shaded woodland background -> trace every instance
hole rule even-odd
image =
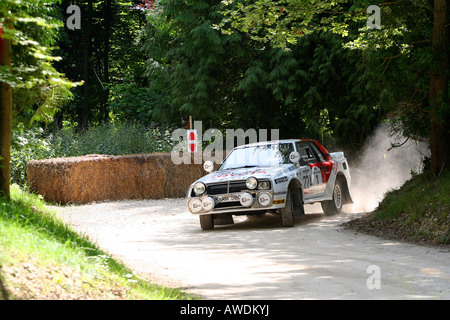
[[[12,68],[0,67],[0,80],[12,87],[13,115],[11,150],[11,175],[13,183],[26,184],[26,163],[30,160],[90,154],[107,154],[112,155],[171,151],[170,133],[174,128],[185,127],[189,116],[203,121],[203,128],[280,129],[280,138],[315,138],[331,150],[344,149],[351,159],[356,158],[367,139],[380,124],[388,123],[390,132],[404,140],[396,140],[399,145],[407,139],[428,143],[435,122],[446,128],[436,140],[441,142],[438,148],[448,149],[448,90],[443,90],[439,106],[433,109],[430,97],[433,73],[443,60],[448,49],[448,39],[443,51],[436,47],[433,36],[436,26],[436,6],[446,1],[419,0],[384,2],[375,1],[338,1],[338,7],[331,10],[350,13],[351,18],[333,21],[346,26],[346,32],[328,27],[323,21],[333,15],[319,7],[311,9],[311,25],[304,31],[290,27],[303,18],[289,16],[289,2],[254,1],[253,11],[242,12],[237,1],[229,3],[216,0],[185,1],[179,0],[20,1],[4,0],[0,6],[0,15],[6,36],[12,38],[11,55]],[[287,18],[291,18],[285,28],[296,40],[279,45],[271,38],[267,12],[273,12],[278,26]],[[382,28],[378,30],[366,28],[366,7],[377,3],[382,9]],[[71,30],[64,25],[70,15],[65,10],[73,4],[81,8],[81,29]],[[241,26],[253,20],[253,32]],[[448,23],[442,20],[444,33],[448,35]],[[448,77],[442,80],[448,84]]]

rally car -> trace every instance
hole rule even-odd
[[[255,215],[270,212],[281,215],[282,226],[289,227],[294,226],[294,219],[305,214],[304,205],[320,202],[325,215],[332,215],[340,213],[344,204],[353,203],[349,189],[351,178],[347,161],[342,152],[329,153],[324,147],[315,140],[305,139],[291,139],[254,143],[236,147],[229,153],[217,170],[213,172],[213,162],[205,161],[204,168],[209,174],[196,181],[188,188],[186,200],[190,213],[200,216],[200,225],[203,230],[213,229],[215,224],[233,223],[232,215]]]

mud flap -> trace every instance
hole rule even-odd
[[[341,180],[345,181],[344,182],[343,190],[344,188],[343,197],[343,204],[352,204],[354,203],[351,196],[350,190],[348,186],[347,180],[345,178]]]
[[[214,224],[217,225],[223,225],[234,224],[233,216],[230,214],[220,214],[214,216]]]

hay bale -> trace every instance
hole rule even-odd
[[[176,165],[172,163],[169,152],[160,154],[150,154],[119,156],[93,155],[78,157],[49,159],[29,162],[27,168],[28,181],[32,190],[42,195],[46,201],[60,204],[75,203],[80,204],[95,201],[133,199],[158,199],[170,197],[185,197],[187,189],[191,183],[205,174],[201,165],[192,164],[188,165],[184,164]]]

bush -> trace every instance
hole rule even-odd
[[[104,124],[92,127],[81,133],[77,132],[72,128],[64,129],[49,137],[51,147],[55,152],[57,157],[80,156],[90,154],[119,155],[170,151],[171,147],[166,141],[170,141],[170,132],[167,130],[146,128],[143,124],[135,123],[131,124],[127,123],[116,123],[112,124]]]
[[[21,185],[25,185],[27,181],[26,173],[27,163],[32,160],[39,159],[44,159],[54,157],[54,153],[48,139],[45,136],[44,130],[41,128],[35,128],[31,130],[26,130],[22,125],[13,130],[11,144],[11,152],[10,173],[12,182]]]

